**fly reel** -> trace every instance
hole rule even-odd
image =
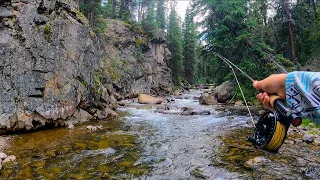
[[[282,101],[280,97],[272,95],[270,99],[271,104],[275,110],[274,112],[270,111],[264,114],[259,120],[254,131],[254,137],[247,137],[247,141],[252,142],[257,149],[265,150],[265,151],[273,153],[277,153],[284,141],[286,137],[290,124],[294,126],[298,126],[302,123],[302,119],[294,112],[290,109],[285,106]]]

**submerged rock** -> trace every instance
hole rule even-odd
[[[141,104],[161,104],[163,101],[164,100],[160,98],[156,98],[149,95],[143,94],[139,94],[138,98],[138,102]]]
[[[17,158],[13,155],[11,155],[9,156],[2,161],[2,164],[12,161],[15,161],[16,159]]]
[[[103,128],[103,126],[102,125],[98,126],[94,126],[91,125],[87,126],[87,128],[88,130],[93,131],[102,130]]]
[[[247,161],[245,164],[245,167],[251,168],[255,168],[261,166],[266,165],[271,162],[270,160],[264,157],[260,156],[259,156],[257,157],[256,157]]]
[[[199,99],[199,103],[203,105],[214,105],[218,104],[218,102],[215,97],[207,93],[205,93],[201,95]]]
[[[105,108],[103,111],[99,110],[97,110],[94,116],[99,120],[104,120],[110,118],[114,118],[118,116],[118,114],[114,111],[109,108]]]
[[[244,105],[242,101],[236,101],[234,105],[237,106],[243,106]]]

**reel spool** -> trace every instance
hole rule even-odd
[[[271,104],[275,110],[274,112],[270,111],[264,114],[259,120],[254,131],[254,137],[247,137],[247,141],[252,142],[255,148],[259,149],[264,150],[271,153],[277,153],[284,141],[286,137],[290,124],[294,126],[298,126],[302,123],[302,119],[294,112],[290,109],[285,106],[279,96],[271,95],[270,100]]]

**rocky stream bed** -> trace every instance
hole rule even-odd
[[[36,132],[10,135],[2,138],[10,138],[9,147],[3,147],[5,154],[16,156],[16,161],[5,163],[0,171],[1,179],[150,179],[320,179],[320,147],[314,143],[306,143],[301,139],[305,131],[301,128],[291,128],[284,145],[277,154],[271,154],[257,150],[249,143],[245,141],[246,136],[253,134],[252,122],[245,114],[229,110],[226,106],[216,105],[206,106],[200,105],[198,100],[201,91],[193,90],[187,93],[174,97],[175,101],[157,105],[142,105],[137,103],[135,99],[130,100],[126,106],[118,110],[119,117],[112,120],[83,123],[70,130],[65,127],[50,129],[44,129]]]

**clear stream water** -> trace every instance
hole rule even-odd
[[[72,130],[62,128],[43,130],[31,133],[15,135],[11,145],[6,153],[17,156],[17,162],[6,164],[0,172],[1,178],[6,179],[257,179],[313,179],[320,178],[319,172],[320,168],[319,147],[310,146],[296,146],[289,143],[284,145],[283,149],[277,155],[273,155],[255,150],[250,143],[245,142],[245,137],[253,132],[250,119],[245,116],[227,116],[225,111],[215,110],[215,106],[201,106],[197,99],[202,91],[193,90],[176,98],[176,101],[162,105],[141,105],[135,102],[130,103],[128,107],[119,109],[120,117],[111,121],[90,122],[77,126]],[[264,156],[272,162],[257,168],[249,168],[244,165],[246,161],[257,156]],[[191,109],[196,112],[209,111],[211,115],[179,115],[184,109]],[[86,129],[86,125],[103,125],[103,130],[93,132]],[[288,136],[289,142],[294,141],[295,136]]]

